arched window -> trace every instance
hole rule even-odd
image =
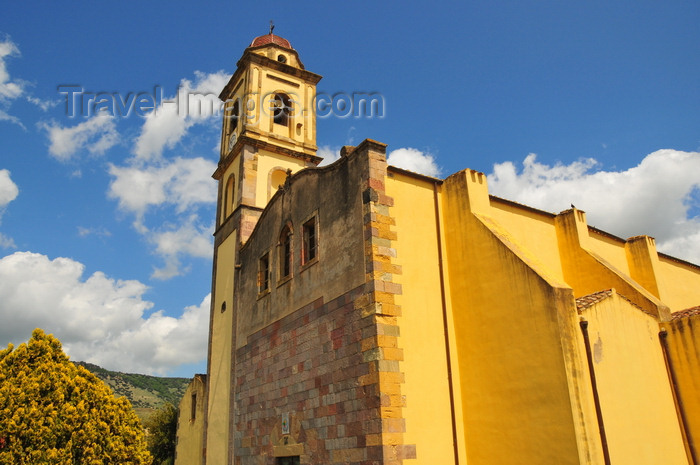
[[[289,118],[292,113],[292,103],[290,98],[287,94],[281,93],[276,93],[272,101],[272,105],[273,119],[274,123],[285,126],[289,126]]]
[[[279,249],[279,261],[280,271],[279,269],[280,278],[286,278],[291,274],[292,248],[291,238],[292,234],[289,226],[285,226],[280,234]]]
[[[270,171],[268,179],[268,201],[273,196],[280,186],[283,186],[286,180],[287,176],[287,172],[280,168],[275,168]]]
[[[231,122],[230,131],[232,132],[236,130],[238,125],[239,118],[240,114],[239,101],[238,98],[235,102],[231,111]]]
[[[235,192],[235,178],[232,173],[228,178],[226,184],[224,193],[223,206],[223,219],[225,220],[233,211],[234,200]]]
[[[226,149],[225,154],[231,151],[236,141],[237,128],[240,115],[239,99],[236,99],[233,104],[227,107],[225,113],[225,120],[224,129],[225,127],[224,141]]]

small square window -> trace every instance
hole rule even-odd
[[[289,457],[277,457],[276,460],[275,465],[300,465],[300,456],[293,456]]]
[[[315,259],[317,255],[318,241],[317,243],[316,221],[315,217],[307,221],[303,226],[302,262],[302,265],[307,263]]]
[[[263,292],[269,289],[269,285],[270,271],[269,267],[270,265],[269,254],[267,253],[260,258],[259,264],[258,281],[258,286],[259,292]]]

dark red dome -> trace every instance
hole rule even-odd
[[[253,47],[261,46],[270,44],[274,44],[288,49],[293,49],[289,41],[279,36],[278,36],[271,33],[269,34],[257,37],[253,40],[250,46]]]

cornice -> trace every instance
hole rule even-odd
[[[227,156],[220,160],[216,170],[212,176],[215,180],[220,180],[228,166],[242,150],[244,145],[249,145],[257,148],[284,155],[317,165],[324,159],[318,156],[282,147],[265,141],[250,137],[246,135],[242,135],[238,137],[232,149]],[[315,151],[316,146],[309,146],[309,148]]]
[[[244,53],[237,63],[237,69],[219,95],[220,100],[225,101],[230,92],[240,76],[249,65],[256,64],[264,67],[287,75],[296,77],[309,84],[316,85],[323,77],[315,73],[288,65],[255,53],[251,51],[258,48],[248,48]],[[273,46],[289,52],[289,50],[273,45]],[[297,51],[291,50],[295,55]]]

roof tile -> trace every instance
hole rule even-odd
[[[671,317],[671,321],[683,318],[688,318],[688,317],[700,314],[700,306],[696,306],[687,309],[672,313]]]
[[[256,47],[271,44],[275,44],[288,49],[293,49],[289,41],[279,36],[272,34],[269,34],[257,37],[251,43],[250,47]]]

